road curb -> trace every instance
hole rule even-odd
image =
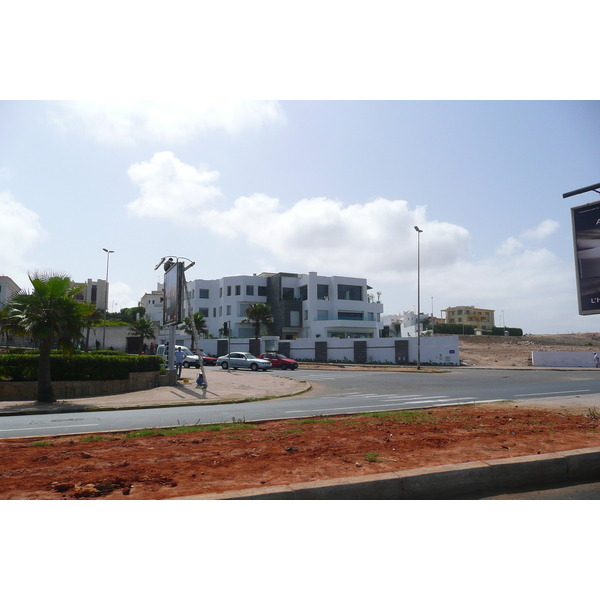
[[[216,494],[203,494],[176,498],[172,500],[410,500],[449,499],[478,494],[487,495],[505,493],[533,486],[549,486],[588,480],[600,477],[600,446],[546,454],[432,467],[363,476],[277,486],[247,489]]]

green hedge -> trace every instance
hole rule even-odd
[[[434,333],[445,334],[474,335],[474,327],[471,325],[453,324],[449,324],[441,323],[435,325]]]
[[[492,327],[491,331],[484,331],[483,333],[484,335],[503,336],[505,335],[505,327]],[[523,336],[523,330],[520,328],[506,328],[506,332],[507,332],[509,336]]]
[[[127,355],[122,353],[108,354],[77,354],[70,356],[64,356],[59,353],[53,353],[50,358],[51,364],[51,375],[52,381],[95,381],[127,379],[130,372],[142,372],[159,371],[163,365],[162,357],[154,355]],[[35,354],[12,354],[0,355],[0,380],[27,381],[38,381],[39,352]]]

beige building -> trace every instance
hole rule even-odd
[[[494,325],[494,310],[489,309],[477,308],[472,305],[467,306],[460,306],[450,307],[440,312],[445,313],[445,324],[472,325],[477,331],[490,331]]]
[[[77,293],[74,297],[75,301],[86,302],[95,305],[97,309],[102,310],[106,309],[106,302],[108,294],[108,285],[106,281],[101,279],[94,281],[88,278],[87,283],[72,282],[74,286],[85,285],[84,289]]]

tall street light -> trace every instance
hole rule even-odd
[[[417,314],[417,369],[420,370],[420,234],[424,231],[420,230],[418,226],[413,226],[418,235],[418,291]]]
[[[105,345],[106,329],[106,317],[108,305],[108,283],[109,265],[109,261],[110,253],[113,253],[114,251],[103,248],[103,249],[107,254],[106,274],[105,289],[105,307],[104,312],[103,335],[103,340],[102,347],[104,351],[106,349]]]

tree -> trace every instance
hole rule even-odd
[[[85,350],[89,352],[89,341],[90,329],[94,329],[102,324],[103,320],[104,311],[100,309],[95,308],[85,319],[86,336],[85,343]]]
[[[70,277],[64,274],[49,272],[35,273],[28,275],[33,288],[32,292],[23,290],[12,296],[7,305],[7,324],[5,328],[18,335],[28,335],[38,342],[40,351],[38,374],[38,402],[51,403],[56,401],[51,379],[50,354],[54,343],[66,354],[71,353],[81,335],[81,331],[86,325],[86,318],[95,310],[92,305],[75,301],[74,296],[86,286],[73,286]]]
[[[155,339],[156,337],[153,323],[151,319],[147,317],[142,317],[130,326],[129,333],[135,336],[139,336],[141,338],[141,342],[140,346],[143,346],[144,339]]]
[[[250,324],[254,327],[255,341],[255,346],[258,348],[261,325],[270,325],[273,321],[273,317],[270,306],[264,303],[260,302],[250,305],[246,310],[246,318],[241,322]]]
[[[400,337],[401,336],[402,322],[398,320],[395,320],[391,322],[391,328],[396,337]]]
[[[193,316],[196,331],[200,336],[201,334],[208,335],[208,329],[205,321],[205,317],[196,311]],[[190,317],[185,317],[183,324],[179,328],[184,330],[186,334],[193,335],[192,325]]]

